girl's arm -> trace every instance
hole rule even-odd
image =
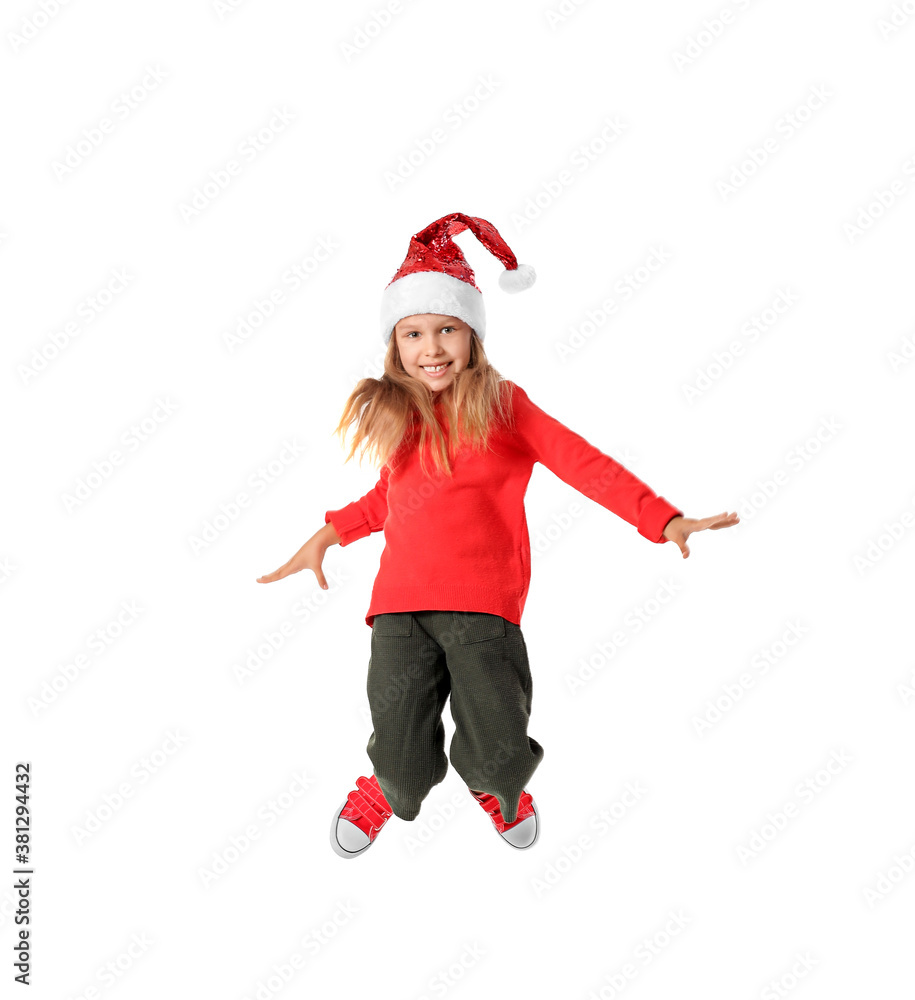
[[[331,545],[340,543],[340,538],[332,523],[328,522],[311,537],[289,561],[273,573],[258,578],[257,582],[262,583],[273,582],[304,569],[309,569],[313,570],[322,589],[329,589],[322,569],[323,558],[326,551]]]
[[[327,549],[334,544],[346,545],[383,528],[387,515],[387,494],[389,467],[386,463],[382,468],[377,485],[361,498],[337,510],[330,510],[325,513],[325,525],[314,534],[289,561],[273,573],[257,578],[260,583],[273,582],[304,569],[313,570],[322,589],[328,589],[322,568],[323,557]]]
[[[644,482],[608,455],[533,404],[521,388],[514,386],[519,399],[515,410],[518,430],[537,459],[564,481],[636,527],[639,533],[652,542],[661,543],[671,540],[680,548],[683,559],[690,555],[686,541],[690,534],[705,529],[717,530],[740,523],[737,514],[728,512],[700,519],[683,517],[684,512],[657,494]]]
[[[388,505],[387,494],[390,468],[386,463],[381,470],[379,479],[374,488],[359,499],[337,510],[330,510],[325,513],[325,520],[328,524],[333,523],[339,544],[345,546],[383,528],[388,514]]]
[[[683,515],[683,511],[653,491],[650,486],[581,436],[535,405],[517,384],[514,389],[516,426],[537,460],[568,484],[634,526],[642,536],[655,543],[667,542],[664,531],[669,522],[675,517]]]

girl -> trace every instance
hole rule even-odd
[[[335,434],[357,423],[347,462],[359,447],[377,456],[382,467],[377,485],[359,500],[325,514],[325,524],[283,567],[257,581],[268,583],[309,568],[326,590],[322,561],[329,545],[345,545],[383,529],[385,541],[365,623],[373,629],[367,688],[374,730],[367,744],[373,775],[359,778],[331,822],[331,846],[340,857],[351,858],[367,851],[391,815],[413,821],[427,793],[447,774],[442,713],[449,694],[455,730],[449,749],[450,761],[509,846],[522,850],[533,846],[539,834],[539,813],[525,787],[543,757],[543,747],[527,734],[533,686],[520,622],[530,582],[530,547],[523,500],[534,463],[540,461],[564,481],[633,525],[655,544],[674,540],[686,559],[690,533],[737,524],[736,513],[692,520],[615,461],[532,403],[522,388],[501,378],[484,354],[485,318],[482,296],[454,236],[467,229],[505,265],[499,286],[517,292],[534,284],[534,269],[520,264],[494,227],[485,220],[453,212],[412,236],[406,259],[382,294],[381,335],[388,347],[381,379],[361,379],[349,398]]]

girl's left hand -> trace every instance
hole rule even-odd
[[[688,518],[679,515],[674,517],[668,522],[662,534],[667,539],[675,542],[680,548],[683,558],[688,558],[690,551],[685,542],[691,533],[706,529],[715,530],[728,527],[740,522],[736,512],[732,513],[724,512],[721,514],[700,519]]]

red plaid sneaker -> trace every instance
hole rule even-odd
[[[345,858],[352,858],[362,853],[371,846],[381,829],[393,813],[382,792],[374,774],[370,777],[359,776],[356,781],[357,788],[351,791],[333,818],[330,836],[331,845],[336,854]]]
[[[539,835],[539,815],[534,800],[528,792],[522,790],[515,822],[505,824],[497,797],[488,794],[475,792],[471,789],[471,793],[489,815],[497,832],[512,847],[523,850],[533,846]]]

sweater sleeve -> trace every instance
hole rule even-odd
[[[388,513],[387,496],[389,465],[382,466],[379,480],[373,489],[359,499],[337,510],[330,510],[325,513],[325,523],[331,523],[340,538],[340,545],[345,546],[383,528]]]
[[[531,402],[525,391],[515,384],[514,389],[515,402],[514,407],[516,431],[521,435],[538,461],[569,485],[636,527],[642,536],[655,543],[667,542],[662,533],[668,522],[683,512],[653,490],[619,463]]]

